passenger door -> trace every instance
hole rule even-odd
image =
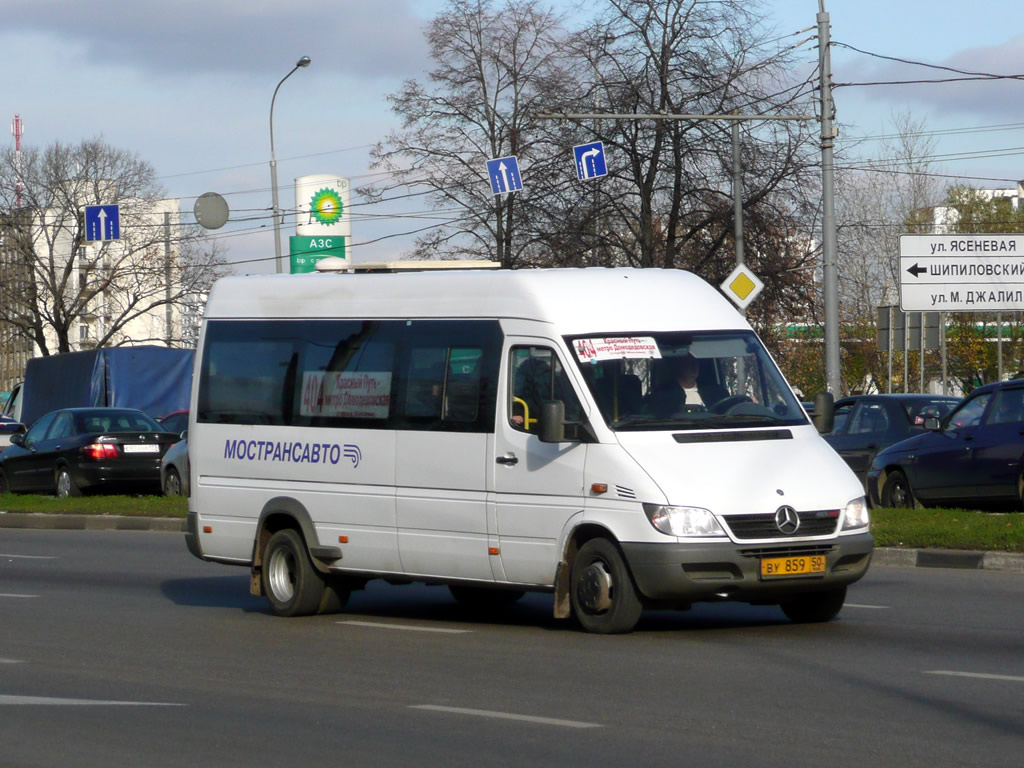
[[[1005,388],[996,393],[994,402],[986,415],[986,420],[976,431],[972,453],[972,479],[976,496],[984,498],[1020,498],[1020,487],[1022,456],[1024,452],[1024,388]]]
[[[11,491],[52,491],[55,486],[51,457],[47,449],[46,436],[58,413],[53,411],[38,419],[26,433],[21,446],[11,446],[4,451],[4,465]]]
[[[500,569],[495,577],[517,583],[553,585],[559,559],[558,540],[567,520],[583,510],[583,488],[587,446],[582,440],[542,443],[539,436],[540,411],[544,401],[558,399],[564,402],[567,421],[583,421],[587,418],[564,361],[550,342],[534,338],[510,336],[506,338],[503,356],[503,395],[499,402],[494,438],[493,476],[495,519],[500,549]]]
[[[976,493],[977,484],[975,479],[974,452],[978,430],[991,397],[991,393],[983,393],[966,401],[951,415],[942,432],[930,433],[927,440],[922,441],[915,463],[908,465],[912,490],[919,498],[927,500],[956,500],[973,497]]]

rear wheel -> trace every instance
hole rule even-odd
[[[813,623],[830,621],[838,615],[845,601],[846,586],[840,588],[827,591],[806,593],[780,604],[781,609],[790,620],[799,623]]]
[[[318,612],[325,600],[326,582],[313,566],[301,535],[293,529],[283,529],[273,534],[266,548],[262,570],[263,588],[274,614],[288,617],[310,615]]]
[[[177,471],[173,468],[168,468],[166,473],[163,491],[165,496],[178,496],[182,495],[182,490],[181,479]]]
[[[582,628],[589,632],[605,634],[624,633],[631,631],[639,619],[643,608],[634,586],[628,568],[617,548],[609,539],[595,538],[582,545],[574,561],[571,574],[570,595],[574,615]]]
[[[58,498],[78,497],[81,496],[81,492],[71,475],[68,468],[65,466],[57,469],[56,476],[56,494]]]
[[[899,470],[894,470],[888,474],[882,490],[881,498],[882,506],[896,508],[914,508],[915,502],[913,494],[905,474]]]

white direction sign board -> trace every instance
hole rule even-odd
[[[1024,234],[944,234],[940,235],[901,235],[899,239],[900,263],[900,306],[903,311],[946,311],[991,312],[1024,310]]]

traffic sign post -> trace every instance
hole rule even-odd
[[[511,156],[502,158],[487,160],[487,171],[493,194],[497,195],[520,191],[523,187],[516,156]]]
[[[999,312],[1024,310],[1024,235],[992,234],[953,234],[949,235],[902,235],[899,240],[900,258],[900,307],[905,311]]]
[[[86,240],[90,242],[115,240],[120,238],[119,212],[119,205],[95,205],[85,206],[84,213],[85,234]]]
[[[603,142],[599,141],[575,146],[573,149],[578,179],[583,181],[604,176],[608,174]]]

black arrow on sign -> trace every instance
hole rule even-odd
[[[916,263],[911,267],[907,271],[915,277],[916,277],[923,273],[927,272],[927,268],[921,267]]]

